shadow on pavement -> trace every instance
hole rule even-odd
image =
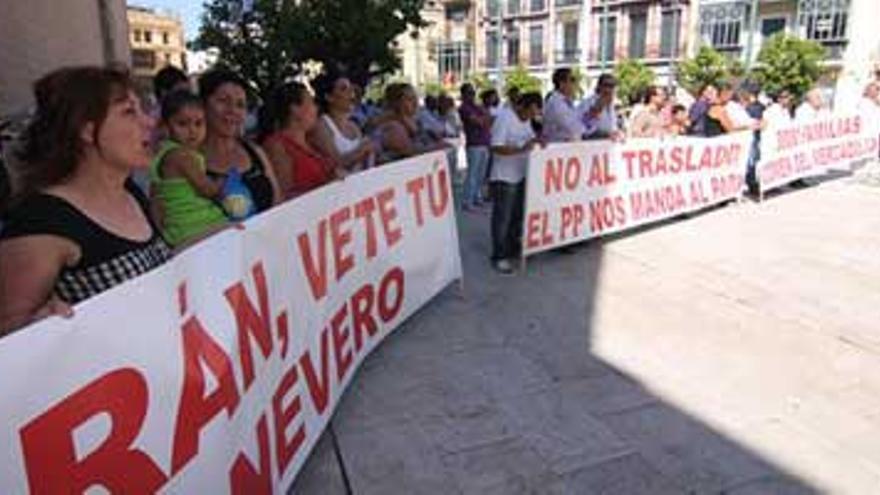
[[[339,451],[327,431],[291,490],[303,494],[557,494],[811,494],[819,491],[738,442],[660,398],[641,384],[592,353],[591,333],[603,255],[602,242],[583,244],[571,255],[548,253],[531,258],[525,274],[507,278],[493,272],[488,265],[488,214],[467,214],[459,217],[466,290],[451,287],[401,327],[365,362],[331,423]],[[633,294],[633,304],[639,304],[639,294]]]

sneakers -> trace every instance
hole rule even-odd
[[[494,262],[493,266],[495,270],[502,274],[508,275],[509,274],[514,274],[515,270],[514,266],[509,259],[502,259]]]

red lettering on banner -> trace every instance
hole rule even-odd
[[[565,172],[564,176],[565,186],[567,190],[571,191],[577,188],[577,186],[580,181],[582,170],[581,164],[577,157],[571,157],[566,161],[565,168]]]
[[[610,162],[608,153],[603,153],[600,155],[594,155],[587,184],[589,187],[593,187],[613,184],[616,180],[616,178],[610,170]]]
[[[657,217],[665,216],[683,210],[687,205],[681,184],[673,184],[660,187],[650,190],[632,192],[630,195],[630,210],[634,221],[647,220]]]
[[[696,205],[706,204],[710,201],[708,197],[707,198],[703,189],[703,184],[701,180],[695,180],[690,183],[690,198],[691,204]]]
[[[351,367],[353,359],[351,350],[347,347],[349,342],[350,332],[346,320],[348,317],[348,308],[347,304],[343,304],[331,318],[331,330],[336,368],[338,382],[341,382]]]
[[[138,371],[128,368],[113,371],[86,385],[31,421],[20,430],[23,455],[31,494],[81,493],[98,484],[113,493],[154,494],[167,480],[165,474],[145,452],[131,448],[143,425],[148,406],[148,390],[146,380]],[[97,449],[77,459],[73,436],[76,429],[101,413],[108,415],[111,423],[110,433]]]
[[[363,346],[363,332],[366,331],[369,336],[374,336],[378,330],[378,326],[372,314],[374,303],[374,296],[375,290],[371,284],[366,284],[359,289],[351,298],[351,302],[355,348],[355,352],[360,352]]]
[[[371,197],[358,202],[355,207],[355,214],[356,218],[363,218],[366,232],[366,254],[368,260],[374,258],[377,253],[377,237],[375,221],[373,214],[376,209],[375,200]]]
[[[630,180],[635,178],[635,167],[636,151],[632,150],[625,150],[620,153],[622,157],[626,163],[627,171],[627,176]]]
[[[580,235],[580,231],[585,219],[585,208],[580,203],[567,206],[563,206],[561,210],[560,239],[564,240],[569,237],[576,238]],[[566,233],[568,230],[568,236]]]
[[[703,151],[700,162],[699,167],[700,169],[707,168],[711,168],[713,163],[713,152],[711,146],[706,146]]]
[[[224,350],[207,333],[196,318],[192,317],[184,324],[182,330],[184,369],[184,378],[178,410],[175,429],[172,458],[172,473],[176,475],[198,452],[200,431],[224,409],[230,418],[239,404],[239,395],[235,382],[231,360]],[[216,390],[205,397],[205,380],[202,363],[204,363],[217,380],[218,386]]]
[[[406,187],[407,192],[412,196],[417,225],[421,227],[424,223],[424,217],[422,205],[422,193],[425,187],[425,179],[422,177],[417,177],[407,182]]]
[[[319,301],[325,297],[327,290],[327,272],[326,239],[327,221],[322,219],[318,225],[318,245],[314,253],[308,235],[305,231],[298,236],[298,243],[305,272],[308,279],[311,292],[315,300]]]
[[[626,217],[623,198],[617,196],[612,198],[608,197],[601,198],[590,202],[589,206],[591,231],[595,233],[600,233],[615,227],[624,225],[626,222]]]
[[[445,167],[440,169],[436,175],[437,178],[436,183],[428,177],[428,193],[432,215],[436,218],[440,218],[446,211],[449,201],[449,194],[448,183],[446,178],[447,172]]]
[[[298,424],[292,437],[288,440],[286,432],[289,427],[301,412],[302,408],[301,398],[297,393],[285,408],[284,401],[286,396],[298,383],[297,368],[295,364],[284,374],[272,399],[272,406],[274,421],[274,428],[276,455],[279,477],[283,477],[291,461],[306,439],[305,425],[301,420]]]
[[[260,310],[258,314],[242,282],[238,282],[224,292],[225,296],[235,315],[237,327],[239,355],[244,381],[243,388],[245,392],[249,389],[254,379],[254,367],[250,335],[257,343],[264,358],[268,359],[273,349],[268,302],[268,293],[264,269],[262,263],[256,263],[252,269],[252,276],[256,287]]]
[[[315,410],[319,415],[323,414],[327,406],[331,387],[328,368],[329,363],[328,332],[326,328],[321,331],[320,338],[320,349],[319,364],[321,369],[320,378],[316,374],[314,364],[309,350],[306,350],[300,358],[299,362],[305,376],[308,390]]]
[[[259,456],[260,469],[258,473],[243,452],[238,454],[229,475],[231,495],[272,495],[271,464],[268,429],[266,415],[262,414],[256,428]]]
[[[389,188],[382,191],[377,195],[378,207],[388,247],[394,246],[402,237],[402,233],[400,227],[395,227],[394,223],[397,217],[397,212],[394,206],[395,193],[393,188]]]
[[[379,290],[379,315],[383,322],[388,323],[399,314],[404,298],[404,273],[402,269],[398,267],[394,267],[385,275],[380,283]],[[393,285],[396,297],[393,301],[389,301],[389,292]]]
[[[280,344],[280,355],[283,361],[286,357],[289,344],[289,338],[288,317],[286,311],[282,311],[276,318],[276,325],[278,333],[278,337]]]
[[[344,227],[344,224],[349,221],[351,215],[350,208],[346,206],[332,213],[330,217],[330,226],[331,240],[333,247],[334,262],[336,278],[337,282],[349,271],[354,267],[354,260],[353,255],[344,253],[346,245],[350,244],[352,237],[351,230]]]
[[[652,177],[653,175],[651,168],[653,156],[651,150],[642,150],[638,152],[639,168],[639,173],[640,177]]]
[[[529,249],[535,248],[554,243],[552,232],[549,232],[549,214],[545,211],[540,212],[533,212],[529,214],[527,225],[528,224],[526,240],[526,244]]]
[[[562,185],[562,158],[551,159],[546,160],[544,171],[544,194],[548,195],[552,193],[561,191]]]

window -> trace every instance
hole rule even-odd
[[[516,15],[520,13],[520,0],[507,0],[507,13],[510,15]]]
[[[530,12],[542,12],[546,10],[545,0],[530,0]]]
[[[580,53],[578,48],[579,26],[578,22],[567,22],[562,24],[561,29],[562,36],[561,43],[561,49],[557,50],[556,59],[557,63],[566,64],[577,63]]]
[[[453,84],[466,79],[470,73],[470,68],[471,52],[470,43],[466,41],[454,41],[452,42],[439,42],[437,45],[437,56],[439,72],[439,80],[444,81],[448,81]]]
[[[681,22],[681,11],[677,9],[662,11],[661,24],[660,57],[664,58],[674,58],[679,56],[679,37]]]
[[[136,69],[142,69],[151,70],[155,68],[156,64],[156,60],[155,51],[147,50],[134,49],[136,50],[132,50],[132,67]]]
[[[162,35],[163,43],[164,45],[168,45],[169,43],[169,36],[168,32],[163,32]]]
[[[490,17],[499,17],[501,14],[501,0],[487,0],[487,15]]]
[[[137,29],[135,29],[134,32],[134,41],[137,42],[141,42],[142,38],[142,34],[141,30]]]
[[[580,6],[583,0],[555,0],[555,4],[557,7]]]
[[[703,41],[717,49],[722,50],[738,49],[741,45],[741,35],[747,19],[749,10],[747,6],[740,4],[722,4],[709,6],[701,9],[700,20],[701,25],[700,31]]]
[[[636,59],[641,59],[645,57],[646,40],[647,32],[647,15],[644,11],[630,14],[630,24],[628,54],[629,58]]]
[[[850,0],[800,0],[798,7],[799,17],[799,25],[805,27],[805,38],[821,42],[834,43],[846,42],[847,38],[847,26]]]
[[[533,66],[537,66],[544,65],[543,30],[543,26],[539,24],[540,25],[534,25],[530,27],[529,38],[529,63]]]
[[[170,53],[165,53],[165,59],[166,65],[168,65],[172,63],[172,54]]]
[[[487,46],[486,64],[488,68],[497,68],[499,64],[500,54],[500,45],[497,31],[486,31],[486,48]]]
[[[777,33],[784,32],[786,25],[786,20],[783,16],[782,18],[766,18],[761,20],[761,34],[762,40],[767,40]]]
[[[600,34],[601,38],[600,45],[600,61],[613,61],[615,58],[617,20],[615,16],[609,16],[600,18]]]
[[[145,32],[144,30],[144,39],[146,43],[152,43],[152,33],[150,30],[146,30]]]
[[[514,27],[509,29],[507,35],[507,66],[517,66],[520,62],[519,51],[520,53],[520,37],[518,28]]]

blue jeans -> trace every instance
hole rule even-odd
[[[490,155],[489,146],[466,146],[467,170],[466,180],[465,182],[463,204],[465,206],[473,206],[481,201],[481,190],[486,174],[486,170]]]

